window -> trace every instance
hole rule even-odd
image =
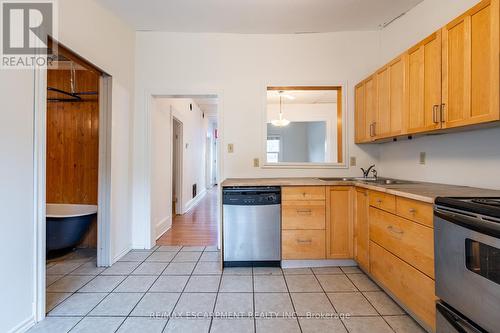
[[[279,136],[269,136],[267,139],[267,162],[270,163],[278,163],[279,161],[280,151],[280,147],[281,141]]]

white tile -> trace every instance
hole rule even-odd
[[[107,293],[78,293],[74,294],[57,306],[50,313],[49,311],[49,316],[85,316],[89,312],[102,300],[106,297]]]
[[[216,316],[223,317],[232,317],[251,316],[253,312],[253,303],[254,301],[252,293],[224,293],[220,292],[217,297],[215,310]]]
[[[205,247],[206,246],[183,246],[181,250],[181,251],[186,252],[186,251],[191,252],[200,252],[204,251]]]
[[[298,316],[323,315],[328,315],[335,314],[335,311],[325,293],[291,293],[291,298]]]
[[[223,269],[223,274],[226,275],[247,275],[251,276],[253,274],[252,271],[252,267],[227,267]]]
[[[84,264],[80,266],[75,270],[70,273],[70,275],[97,275],[99,274],[107,268],[103,267],[98,267],[96,266],[96,262],[92,261],[90,262],[84,263]]]
[[[220,275],[206,276],[199,275],[201,276],[192,275],[189,280],[184,291],[185,292],[217,292],[219,288],[220,279]]]
[[[357,289],[351,281],[343,274],[333,274],[329,275],[317,275],[317,279],[318,279],[325,292],[346,292],[357,291]]]
[[[101,274],[102,275],[127,275],[131,274],[134,269],[137,268],[140,263],[138,262],[116,262],[110,267],[104,270]]]
[[[65,275],[46,275],[46,286],[48,286],[50,285],[64,276]]]
[[[288,292],[283,275],[254,275],[254,292]]]
[[[50,312],[53,308],[72,295],[72,293],[55,293],[47,292],[46,295],[46,312]]]
[[[80,266],[84,264],[84,262],[80,261],[69,261],[67,262],[60,262],[56,263],[46,270],[46,274],[49,275],[64,275],[68,274],[79,267]]]
[[[404,315],[402,316],[384,316],[384,318],[396,333],[425,333],[425,330],[409,316]]]
[[[363,273],[359,267],[357,266],[343,266],[345,267],[341,267],[342,271],[347,274],[347,273],[352,274],[354,274]]]
[[[131,314],[131,316],[140,316],[149,317],[153,315],[153,314],[165,317],[166,319],[171,314],[176,303],[180,296],[180,293],[146,293],[134,309]]]
[[[285,275],[285,279],[290,292],[322,292],[323,290],[314,275]]]
[[[256,318],[255,324],[257,333],[300,333],[300,328],[296,318]]]
[[[29,330],[28,329],[28,333],[65,333],[70,331],[82,318],[80,317],[46,317],[45,319],[38,323]]]
[[[385,292],[381,291],[377,291],[373,292],[362,292],[368,300],[375,308],[381,315],[404,315],[405,311],[398,306]]]
[[[253,270],[253,274],[256,275],[282,275],[283,273],[280,267],[254,267]]]
[[[151,253],[147,252],[134,252],[130,251],[130,252],[123,256],[119,261],[130,261],[134,262],[136,261],[141,262],[145,260]]]
[[[218,262],[220,266],[220,252],[205,252],[201,255],[200,260],[200,261],[205,262]]]
[[[168,262],[172,261],[172,260],[176,254],[176,252],[155,252],[149,256],[146,260],[148,262]]]
[[[177,253],[173,259],[172,261],[175,262],[197,262],[199,259],[202,253],[203,252],[184,252],[180,251],[182,252]]]
[[[334,318],[306,318],[302,317],[304,318],[299,318],[299,322],[303,333],[347,333],[347,331],[342,323],[340,319]]]
[[[234,332],[243,333],[254,333],[254,320],[251,318],[214,318],[211,326],[210,333],[236,333]]]
[[[144,292],[148,291],[157,278],[156,276],[128,276],[113,292]]]
[[[346,318],[342,320],[348,329],[349,333],[364,333],[368,332],[373,333],[393,333],[393,331],[387,323],[379,316],[375,317],[352,317]]]
[[[145,333],[161,333],[166,325],[168,319],[161,319],[142,317],[128,317],[123,324],[122,324],[117,332],[120,333],[138,333],[136,332]]]
[[[379,291],[380,289],[369,277],[364,274],[347,274],[348,277],[360,291]]]
[[[150,288],[150,292],[182,292],[190,276],[160,276],[156,281]]]
[[[335,308],[339,313],[348,314],[352,316],[367,316],[378,315],[377,311],[373,307],[360,292],[354,292],[350,293],[328,293],[328,297],[329,297],[332,303]]]
[[[98,276],[95,278],[78,291],[80,292],[110,292],[114,290],[127,276]]]
[[[211,262],[213,261],[205,262],[200,262],[202,261],[198,262],[194,270],[193,274],[196,275],[218,275],[222,274],[222,271],[220,262]]]
[[[220,288],[220,292],[253,292],[253,281],[252,276],[225,275],[223,275]]]
[[[286,268],[282,270],[285,275],[312,275],[313,273],[311,269],[309,268]]]
[[[204,333],[208,333],[211,321],[211,318],[172,318],[167,324],[164,331],[166,333],[184,333],[189,332]]]
[[[47,290],[49,292],[75,292],[86,284],[95,277],[93,276],[75,276],[67,275],[58,280],[48,287]]]
[[[128,316],[132,310],[142,297],[145,294],[141,293],[111,293],[97,306],[90,312],[89,316]]]
[[[183,247],[181,246],[167,245],[169,246],[160,246],[157,250],[157,251],[162,252],[177,252]]]
[[[193,271],[196,264],[196,262],[171,262],[163,272],[162,274],[165,275],[191,275]]]
[[[132,275],[161,275],[164,270],[167,267],[168,263],[164,262],[142,262],[132,273]]]
[[[288,293],[255,293],[254,297],[255,303],[255,310],[258,316],[262,317],[281,316],[279,317],[288,316],[293,316],[294,310],[290,296]]]
[[[86,317],[77,324],[71,332],[78,333],[107,333],[116,331],[125,319],[126,318],[120,317]]]
[[[181,296],[174,310],[174,314],[177,316],[197,316],[201,315],[205,316],[209,316],[213,311],[216,298],[216,293],[185,293],[181,295]]]
[[[317,268],[312,268],[313,272],[318,275],[327,274],[343,274],[342,269],[341,271],[340,267],[315,267]]]

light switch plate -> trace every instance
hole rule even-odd
[[[356,158],[355,156],[351,156],[350,159],[350,166],[352,167],[356,166],[357,163]]]
[[[419,162],[421,165],[425,165],[426,163],[426,152],[420,152],[419,157]]]
[[[253,161],[253,166],[255,167],[259,167],[260,165],[260,163],[259,158],[254,158]]]
[[[228,152],[229,153],[233,153],[234,151],[234,144],[228,144],[227,148]]]

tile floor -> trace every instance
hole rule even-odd
[[[419,326],[363,273],[356,267],[338,267],[289,269],[271,268],[228,268],[220,272],[220,253],[213,247],[185,246],[159,246],[150,251],[131,251],[110,268],[97,268],[93,253],[74,253],[62,260],[48,262],[47,267],[47,318],[32,328],[29,332],[107,332],[286,332],[403,333],[424,332]]]

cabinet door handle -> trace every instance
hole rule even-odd
[[[388,230],[392,232],[400,235],[404,234],[404,231],[396,228],[393,226],[391,225],[387,227]]]
[[[442,103],[440,109],[440,120],[443,124],[445,121],[445,114],[446,104],[444,103]]]
[[[297,210],[297,214],[304,215],[310,215],[312,214],[312,210],[310,209],[297,209],[296,212]]]
[[[302,244],[308,244],[312,243],[312,240],[311,239],[305,240],[301,239],[297,239],[297,243]]]
[[[436,105],[433,106],[433,115],[432,113],[433,118],[433,122],[437,124],[441,122],[440,121],[438,114],[439,112],[439,108],[440,106],[436,104]]]

